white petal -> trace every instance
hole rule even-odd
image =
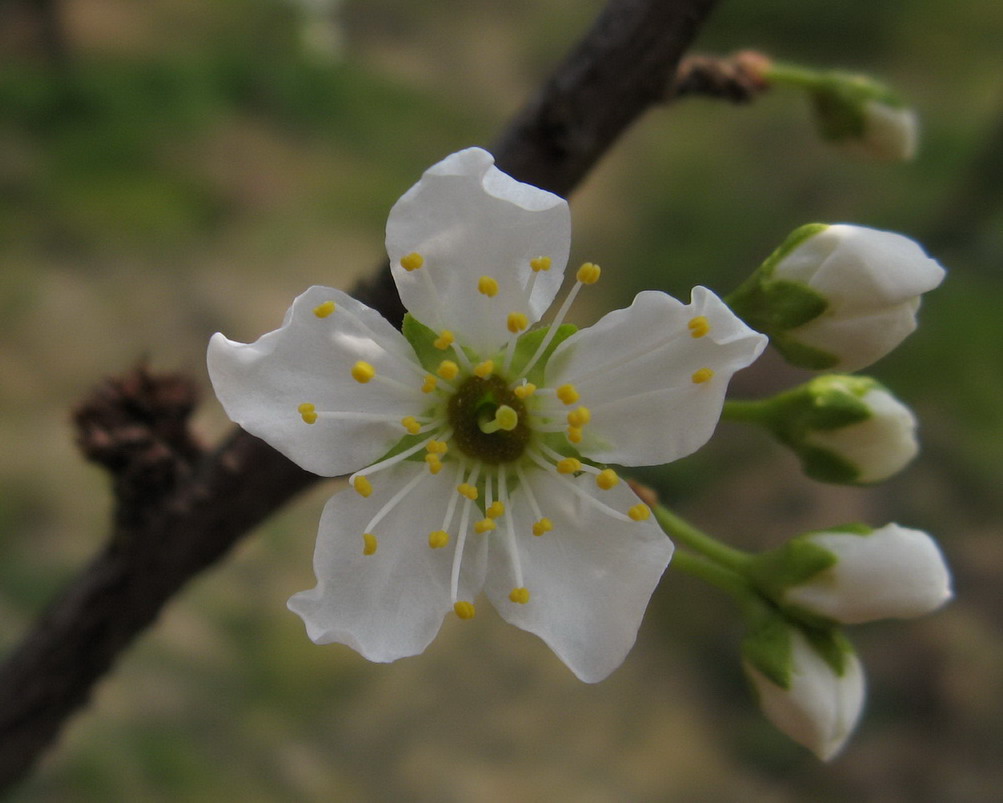
[[[485,592],[505,620],[542,638],[583,682],[598,682],[619,666],[633,645],[646,605],[673,552],[672,544],[652,519],[640,522],[617,520],[572,492],[559,479],[538,469],[526,475],[545,516],[552,520],[553,530],[538,537],[531,534],[535,517],[520,488],[513,492],[509,516],[513,514],[524,583],[531,595],[528,604],[510,602],[508,595],[516,584],[501,527],[492,536]],[[639,501],[624,483],[604,492],[597,489],[590,474],[573,480],[588,494],[623,513]]]
[[[545,371],[548,387],[572,383],[580,394],[579,402],[591,411],[583,453],[596,460],[626,465],[648,465],[666,463],[692,453],[709,439],[718,421],[731,374],[755,361],[767,343],[766,337],[748,328],[727,306],[710,291],[699,286],[693,290],[691,305],[685,305],[662,292],[640,292],[629,308],[608,313],[593,326],[578,332],[558,346]],[[688,322],[702,315],[710,326],[705,336],[693,337]],[[714,374],[708,381],[694,382],[694,373],[709,368]]]
[[[884,618],[909,618],[926,614],[941,606],[952,597],[950,572],[937,544],[926,532],[890,523],[866,536],[835,531],[809,534],[806,538],[838,556],[837,564],[803,584],[786,590],[784,597],[786,601],[845,624],[857,624]]]
[[[789,330],[788,334],[799,342],[837,356],[840,360],[830,369],[844,371],[854,371],[872,364],[895,349],[917,327],[916,312],[920,303],[918,297],[905,302],[864,314],[846,315],[843,309],[829,308],[818,317],[799,327]]]
[[[371,661],[386,662],[422,652],[438,632],[444,615],[452,609],[449,581],[456,538],[446,548],[432,549],[428,546],[428,533],[440,528],[450,494],[455,493],[452,472],[444,470],[439,475],[429,475],[422,463],[406,462],[372,476],[373,494],[365,499],[349,489],[330,499],[322,514],[314,561],[318,584],[314,589],[296,594],[289,601],[289,608],[303,618],[310,638],[317,643],[345,643]],[[419,471],[426,475],[419,486],[371,530],[379,542],[375,554],[363,555],[363,532],[373,517]],[[470,572],[460,594],[469,600],[479,588],[484,576]],[[475,542],[467,552],[472,564],[484,566]]]
[[[810,749],[823,760],[830,760],[838,753],[852,733],[862,711],[865,694],[865,679],[859,659],[852,653],[846,656],[847,663],[841,676],[837,676],[832,669],[812,647],[799,631],[792,630],[792,676],[790,689],[784,689],[776,685],[748,663],[744,663],[746,671],[758,691],[763,712],[773,724],[795,741]]]
[[[397,287],[405,307],[421,322],[437,331],[449,328],[462,343],[487,356],[512,337],[506,326],[509,312],[524,312],[531,324],[541,318],[560,287],[570,248],[570,216],[567,204],[561,197],[515,180],[493,166],[493,156],[480,148],[471,148],[452,155],[426,171],[421,180],[392,207],[387,226],[387,249]],[[478,279],[487,275],[498,281],[498,294],[491,298],[478,292]],[[409,273],[400,266],[400,258],[412,253],[422,255],[424,266]],[[528,261],[542,255],[552,258],[551,270],[534,274]],[[537,277],[530,295],[528,289],[533,275]]]
[[[411,347],[399,332],[376,312],[338,290],[313,286],[294,301],[281,327],[250,344],[232,342],[217,332],[210,341],[207,358],[209,373],[215,392],[230,418],[252,434],[258,436],[305,469],[323,475],[331,476],[358,469],[377,458],[406,433],[398,421],[404,416],[420,414],[427,403],[420,391],[421,372]],[[306,424],[296,408],[303,403],[313,403],[318,411],[388,415],[389,421],[320,418],[315,424]],[[362,385],[351,377],[352,366],[359,360],[370,362],[379,374],[408,384],[414,391],[389,386],[374,380]],[[312,310],[328,301],[334,301],[336,311],[320,319]]]

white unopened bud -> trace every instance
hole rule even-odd
[[[919,128],[917,115],[911,108],[891,105],[875,99],[864,103],[861,110],[861,128],[853,134],[847,134],[835,140],[843,151],[855,155],[890,161],[907,161],[913,159],[918,148]]]
[[[814,647],[798,628],[788,626],[785,640],[788,646],[786,678],[770,677],[746,656],[743,661],[744,668],[758,695],[760,707],[765,715],[778,729],[825,761],[832,759],[840,751],[853,731],[862,711],[865,697],[865,679],[860,661],[851,649],[843,652],[839,671]]]
[[[811,460],[818,473],[827,462],[829,469],[838,466],[853,471],[852,483],[872,483],[884,480],[899,472],[915,457],[919,450],[916,434],[917,423],[912,411],[883,388],[876,385],[860,396],[859,401],[867,417],[857,422],[834,428],[820,428],[807,432],[803,440],[806,464]],[[830,461],[824,461],[823,456],[831,457]]]
[[[938,608],[952,597],[951,576],[939,547],[927,533],[892,523],[875,530],[833,530],[811,533],[794,540],[811,543],[829,553],[836,559],[831,565],[800,583],[784,589],[782,602],[821,617],[845,624],[854,624],[887,618],[910,618],[926,614]]]
[[[811,289],[824,303],[824,309],[808,320],[782,332],[778,348],[790,359],[806,367],[852,371],[869,365],[893,350],[916,328],[916,315],[922,294],[936,288],[944,278],[945,271],[936,261],[928,257],[916,242],[902,235],[858,226],[841,224],[827,226],[797,243],[771,266],[768,283],[779,284],[792,283]],[[799,359],[796,353],[799,348],[820,356],[816,361]]]

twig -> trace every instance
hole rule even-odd
[[[195,403],[182,380],[157,378],[142,370],[106,385],[77,414],[85,453],[112,470],[118,507],[111,541],[69,585],[0,668],[0,791],[25,775],[43,750],[56,738],[68,716],[87,702],[93,687],[129,643],[154,621],[162,607],[195,575],[221,558],[237,541],[294,496],[317,480],[257,439],[238,429],[217,450],[204,454],[187,433],[183,421]],[[717,0],[611,0],[591,29],[492,147],[499,166],[519,179],[567,196],[623,131],[645,110],[663,100],[679,59]],[[355,296],[397,322],[403,312],[386,266],[373,279],[354,289]]]

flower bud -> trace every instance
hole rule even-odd
[[[914,329],[921,295],[941,284],[945,271],[936,261],[926,256],[918,244],[903,235],[852,225],[811,224],[797,229],[728,300],[734,311],[752,327],[769,335],[772,343],[790,363],[814,370],[836,369],[850,372],[869,365],[893,350]]]
[[[748,637],[743,645],[743,667],[757,694],[762,712],[778,729],[825,761],[832,759],[843,747],[855,727],[863,708],[865,696],[865,681],[862,666],[851,646],[837,631],[806,631],[775,618],[767,627],[758,630]]]
[[[875,530],[857,527],[816,532],[801,536],[792,542],[806,543],[831,555],[831,565],[784,589],[781,595],[781,604],[794,606],[813,615],[844,624],[855,624],[886,618],[911,618],[932,612],[952,598],[950,572],[936,543],[927,533],[892,523]]]
[[[918,138],[918,122],[915,112],[906,106],[886,87],[866,77],[837,72],[822,74],[809,94],[820,134],[846,152],[860,156],[892,161],[908,161],[916,155]]]
[[[777,438],[797,454],[807,475],[822,482],[867,484],[885,480],[904,468],[917,455],[916,420],[912,412],[877,381],[867,377],[847,375],[824,375],[762,404],[761,420]]]

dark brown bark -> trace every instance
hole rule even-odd
[[[184,379],[155,377],[139,368],[131,375],[105,384],[76,414],[84,453],[112,472],[117,505],[113,535],[106,547],[80,572],[0,668],[0,790],[9,786],[28,772],[39,755],[57,736],[68,716],[86,703],[95,683],[109,670],[122,650],[157,617],[160,610],[191,578],[220,559],[238,540],[316,479],[255,438],[237,429],[219,448],[205,453],[189,435],[184,422],[195,401]],[[665,99],[679,59],[716,0],[611,0],[591,29],[497,141],[493,149],[499,166],[519,179],[567,196],[625,129],[645,110]],[[386,267],[354,290],[356,297],[398,322],[403,311]]]

